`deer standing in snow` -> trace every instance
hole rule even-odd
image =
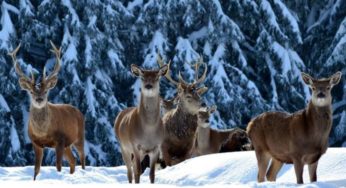
[[[203,86],[202,87],[198,87],[199,84],[204,81],[206,77],[207,69],[206,65],[200,58],[200,62],[196,63],[195,81],[192,83],[185,82],[180,73],[179,74],[179,83],[171,78],[169,68],[167,73],[166,78],[171,82],[178,88],[177,101],[177,106],[175,109],[171,110],[165,114],[163,118],[163,122],[165,130],[165,135],[164,140],[161,147],[162,156],[164,161],[165,161],[166,165],[171,166],[181,162],[191,157],[193,151],[196,131],[197,127],[197,115],[199,108],[205,105],[202,101],[201,95],[206,92],[208,88]],[[198,75],[199,67],[203,64],[205,68],[202,76],[199,79]],[[165,65],[160,55],[158,61],[161,67]]]
[[[236,151],[249,150],[248,146],[250,143],[248,138],[246,132],[238,128],[225,130],[221,131],[212,129],[210,127],[209,119],[211,114],[216,111],[216,106],[212,106],[211,108],[201,108],[198,114],[198,123],[196,141],[195,146],[195,150],[194,154],[198,156],[203,155],[215,153]]]
[[[123,159],[127,168],[127,174],[129,183],[132,183],[133,173],[134,170],[135,183],[140,183],[141,167],[141,162],[147,154],[150,159],[150,182],[154,184],[155,174],[155,164],[159,156],[159,151],[164,135],[164,130],[160,113],[159,81],[161,76],[165,75],[168,69],[167,65],[162,67],[158,70],[144,70],[132,63],[131,70],[133,75],[140,78],[142,82],[141,85],[141,95],[139,107],[131,107],[124,110],[119,113],[115,121],[115,125],[114,127],[116,135],[120,143]]]
[[[31,78],[26,76],[21,69],[16,59],[16,54],[20,48],[20,44],[12,53],[9,54],[12,58],[16,72],[19,76],[19,83],[21,88],[27,91],[31,99],[29,120],[28,133],[33,145],[35,156],[35,162],[34,181],[40,170],[43,156],[43,147],[50,147],[55,148],[56,154],[56,166],[58,171],[60,172],[62,167],[62,161],[63,155],[68,159],[70,166],[70,174],[74,173],[75,169],[75,160],[71,148],[73,144],[76,148],[80,157],[82,168],[85,169],[84,142],[84,118],[81,112],[76,108],[67,104],[53,104],[48,101],[48,92],[55,87],[58,79],[58,73],[60,69],[61,59],[61,49],[57,49],[53,43],[51,42],[57,61],[55,65],[52,73],[48,76],[45,75],[45,68],[43,72],[43,77],[40,83],[36,84],[33,73],[31,73]]]
[[[302,79],[312,90],[312,98],[305,109],[299,111],[292,114],[284,112],[267,112],[260,115],[255,118],[248,124],[247,131],[255,150],[259,170],[258,175],[258,182],[264,182],[266,175],[268,181],[275,181],[277,174],[284,163],[293,163],[298,184],[303,183],[303,168],[306,163],[308,165],[309,173],[311,182],[317,181],[317,176],[316,171],[320,157],[326,152],[328,145],[328,139],[332,125],[332,102],[331,89],[338,84],[341,78],[341,72],[338,72],[328,78],[320,79],[315,79],[306,73],[302,73]],[[267,169],[270,159],[272,159],[268,172]]]

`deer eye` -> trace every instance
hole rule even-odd
[[[332,87],[327,87],[327,90],[330,90],[331,88]]]
[[[312,87],[312,90],[315,91],[317,89],[314,87]]]

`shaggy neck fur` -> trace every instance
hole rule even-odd
[[[157,123],[160,119],[160,101],[159,94],[158,92],[154,94],[153,95],[147,96],[142,93],[141,94],[140,104],[139,109],[139,113],[142,120],[142,122],[146,122],[146,124],[157,124]]]
[[[40,135],[47,133],[47,132],[49,125],[50,118],[49,115],[48,103],[46,103],[43,108],[38,108],[31,104],[30,109],[30,118],[31,124],[37,134]]]
[[[197,127],[197,115],[196,115],[189,113],[187,109],[185,109],[184,105],[181,103],[179,103],[174,113],[175,118],[173,118],[171,119],[175,121],[170,124],[171,126],[167,128],[170,129],[173,134],[179,138],[189,138],[193,139],[194,138]]]

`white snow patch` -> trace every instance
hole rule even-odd
[[[1,28],[0,35],[0,40],[1,44],[0,45],[0,49],[3,49],[8,50],[9,48],[10,35],[14,35],[16,34],[15,29],[12,22],[8,12],[9,8],[10,5],[3,1],[1,5],[1,14],[2,12],[0,23],[2,30]]]
[[[143,4],[143,0],[135,0],[133,1],[128,3],[127,8],[127,10],[131,11],[137,6],[141,6]]]
[[[296,19],[291,13],[288,9],[284,4],[284,3],[281,2],[281,0],[274,0],[274,3],[279,6],[282,11],[281,13],[282,13],[284,17],[288,19],[290,26],[291,24],[292,30],[292,31],[298,35],[298,43],[302,43],[301,35],[300,32],[297,20]]]
[[[166,50],[167,52],[168,48],[168,43],[165,37],[160,31],[156,31],[154,34],[152,39],[146,52],[147,55],[146,56],[142,65],[144,67],[149,68],[158,67],[157,62],[157,52],[161,54],[161,56],[164,56]]]
[[[96,88],[94,84],[92,82],[90,76],[87,79],[87,80],[85,88],[85,93],[87,101],[88,106],[88,110],[90,111],[92,116],[95,117],[96,115],[95,98],[94,93],[93,93],[95,88]]]
[[[5,112],[10,112],[11,111],[6,101],[2,95],[0,93],[0,105],[2,108],[3,110],[4,108]]]
[[[11,145],[12,147],[11,146],[12,152],[15,152],[13,153],[17,152],[20,148],[20,144],[18,135],[17,131],[14,126],[14,121],[12,118],[12,123],[13,121],[11,128],[10,134],[11,136],[10,135],[11,141]]]
[[[72,16],[72,25],[74,24],[78,27],[80,27],[80,21],[78,16],[74,8],[73,8],[70,0],[62,0],[62,4],[67,7]]]
[[[254,151],[242,152],[236,152],[207,155],[190,159],[179,164],[156,172],[155,184],[149,184],[149,170],[147,169],[141,177],[141,185],[128,184],[125,166],[113,167],[95,167],[87,166],[85,171],[77,165],[76,172],[72,175],[69,174],[69,167],[63,167],[62,172],[57,172],[55,167],[42,167],[36,181],[32,181],[34,168],[33,166],[19,167],[0,167],[0,182],[3,187],[23,186],[28,188],[35,187],[71,187],[75,188],[80,187],[98,187],[98,188],[119,186],[122,187],[145,187],[154,188],[197,187],[248,187],[252,188],[259,187],[296,187],[305,188],[328,187],[332,188],[337,187],[345,187],[346,183],[346,169],[344,164],[346,164],[346,148],[329,148],[326,153],[321,157],[317,171],[318,182],[313,183],[309,183],[308,170],[305,166],[303,178],[306,184],[300,185],[296,184],[296,180],[293,165],[284,165],[278,174],[276,182],[271,182],[257,183],[257,163]]]

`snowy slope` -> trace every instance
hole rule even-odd
[[[141,178],[142,183],[146,184],[146,187],[175,187],[180,186],[189,187],[193,186],[212,187],[243,187],[346,187],[346,148],[329,148],[326,154],[321,158],[318,170],[318,176],[319,182],[311,184],[296,185],[294,170],[292,165],[285,165],[279,173],[277,183],[269,182],[259,184],[256,183],[257,169],[256,161],[254,152],[236,152],[232,153],[208,155],[188,160],[178,165],[157,172],[155,185],[149,185],[148,169]],[[74,175],[69,175],[69,167],[64,167],[62,173],[58,173],[54,167],[42,167],[37,182],[32,181],[33,167],[28,165],[27,167],[0,167],[0,186],[7,185],[6,187],[13,186],[13,184],[20,185],[27,187],[42,187],[48,185],[54,187],[64,185],[64,187],[86,187],[97,185],[97,187],[119,187],[115,184],[124,184],[120,187],[134,187],[137,185],[128,185],[125,166],[113,167],[88,167],[84,172],[79,166]],[[307,167],[304,172],[304,178],[305,182],[309,182]],[[140,187],[145,187],[141,184]]]

